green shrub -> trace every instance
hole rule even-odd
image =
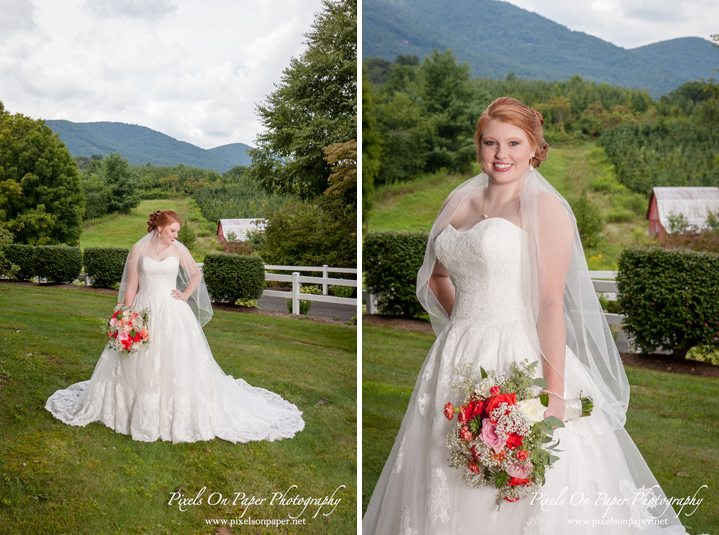
[[[19,270],[14,273],[14,280],[24,281],[31,279],[35,274],[35,246],[19,244],[9,244],[4,247],[4,253],[7,260],[10,264],[17,265]]]
[[[196,240],[196,234],[193,228],[188,224],[183,224],[178,233],[177,240],[188,248],[187,249],[191,251],[194,249]]]
[[[340,286],[331,286],[330,289],[333,295],[337,297],[350,298],[354,296],[356,288],[348,286]]]
[[[620,256],[617,280],[618,290],[618,306],[625,316],[624,329],[637,348],[645,353],[654,353],[660,348],[673,351],[676,357],[684,358],[690,348],[698,345],[707,346],[712,350],[719,349],[719,254],[715,253],[691,251],[686,249],[667,249],[656,247],[626,248]]]
[[[416,281],[417,273],[422,264],[427,243],[428,235],[424,233],[407,233],[381,232],[368,234],[364,241],[363,250],[363,270],[366,274],[365,279],[367,290],[373,294],[379,294],[378,311],[383,314],[416,317],[425,312],[416,297]]]
[[[636,216],[635,212],[626,209],[620,208],[612,208],[605,214],[606,221],[612,223],[616,223],[632,221]]]
[[[91,278],[93,286],[108,288],[121,281],[125,263],[130,250],[123,248],[108,248],[93,247],[84,249],[83,260],[85,268],[85,274]]]
[[[315,285],[309,285],[305,286],[300,286],[300,293],[318,295],[322,295],[323,291]],[[300,314],[307,314],[311,308],[313,302],[310,300],[300,300],[299,303]],[[292,314],[292,299],[287,299],[286,301],[288,312]]]
[[[42,278],[46,278],[49,283],[71,283],[78,277],[82,269],[83,263],[83,256],[79,247],[73,247],[62,245],[40,245],[35,248],[35,275]]]
[[[248,256],[228,255],[211,253],[205,256],[203,270],[208,292],[212,300],[216,302],[235,302],[239,299],[259,299],[266,286],[264,264],[262,258],[255,256]]]

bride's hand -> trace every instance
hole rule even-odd
[[[180,300],[187,301],[188,297],[185,293],[180,291],[181,290],[173,289],[171,292],[173,298],[176,299]]]
[[[548,407],[544,414],[544,418],[551,416],[556,416],[559,420],[564,421],[565,401],[562,400],[553,395],[550,394],[549,397]]]

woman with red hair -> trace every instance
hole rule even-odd
[[[263,440],[271,441],[292,437],[304,428],[301,410],[277,394],[226,375],[213,358],[202,328],[212,317],[212,307],[202,274],[186,247],[176,240],[182,221],[173,210],[158,210],[149,216],[147,234],[134,245],[128,256],[120,285],[118,302],[148,313],[148,342],[126,357],[109,346],[103,352],[90,379],[56,392],[47,400],[46,409],[67,425],[82,426],[97,421],[136,440],[150,442],[160,439],[174,443],[203,441],[217,437],[236,443]]]
[[[547,157],[548,146],[542,135],[543,116],[513,98],[501,98],[491,103],[479,118],[475,139],[478,161],[484,172],[456,188],[443,203],[429,236],[424,262],[417,277],[417,296],[429,314],[437,337],[422,367],[394,445],[377,484],[363,520],[363,534],[437,535],[480,534],[543,535],[618,533],[686,533],[624,426],[630,390],[617,349],[590,279],[574,216],[566,201],[536,170]],[[455,407],[463,404],[464,390],[452,389],[459,381],[455,371],[469,370],[479,380],[481,367],[509,377],[512,364],[536,361],[535,378],[543,378],[549,406],[535,408],[534,422],[553,416],[565,424],[553,432],[562,450],[545,476],[544,485],[533,484],[533,467],[518,433],[498,434],[487,412],[504,402],[511,405],[514,394],[500,393],[500,387],[477,383],[474,392],[481,392],[459,410],[460,423],[484,416],[481,434],[462,426],[456,440],[484,442],[472,447],[487,448],[487,463],[475,458],[449,459]],[[495,475],[491,468],[505,456],[504,443],[514,457],[508,484],[523,488],[510,498],[499,499],[497,487],[487,484]],[[591,397],[595,406],[590,416],[581,417],[580,397]]]

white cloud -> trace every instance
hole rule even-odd
[[[34,6],[30,0],[0,0],[0,41],[4,41],[12,34],[31,30],[36,26],[33,18]]]
[[[0,43],[0,97],[7,110],[45,119],[65,119],[76,122],[115,121],[142,125],[205,148],[236,142],[251,144],[261,130],[255,111],[255,103],[263,102],[279,81],[292,56],[298,57],[305,48],[303,35],[310,29],[314,13],[321,9],[321,0],[178,0],[171,15],[151,21],[149,17],[131,19],[126,15],[98,19],[86,6],[86,0],[35,0],[35,9],[28,12],[34,25]],[[169,5],[169,2],[153,2],[157,5]]]
[[[714,0],[684,0],[680,2],[673,0],[592,0],[588,2],[579,2],[575,0],[554,0],[550,3],[543,0],[507,0],[512,4],[536,13],[576,31],[581,31],[625,48],[632,48],[673,38],[694,36],[709,39],[710,35],[718,33],[716,22],[719,18],[719,3]]]
[[[97,19],[113,18],[143,19],[152,22],[156,21],[173,13],[177,10],[177,5],[167,0],[87,0],[85,6]]]

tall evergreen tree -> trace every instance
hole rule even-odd
[[[130,169],[128,160],[123,158],[119,153],[110,153],[104,160],[102,166],[101,175],[107,185],[107,209],[108,213],[118,212],[125,214],[129,214],[132,208],[137,207],[140,202],[140,197],[137,190],[136,180],[133,173]]]

